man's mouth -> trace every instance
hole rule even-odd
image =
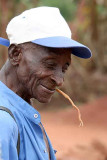
[[[52,88],[46,87],[48,86],[41,85],[44,90],[49,93],[53,94],[55,91],[55,87],[54,89]]]

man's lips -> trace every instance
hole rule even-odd
[[[47,86],[41,85],[43,89],[47,92],[51,93],[52,95],[55,91],[55,89],[48,88]]]

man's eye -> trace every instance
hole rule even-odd
[[[68,69],[68,65],[66,66],[63,68],[62,67],[62,72],[65,73]]]
[[[46,63],[46,67],[51,69],[55,69],[56,65],[55,63]]]

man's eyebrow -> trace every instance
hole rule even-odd
[[[41,60],[43,61],[54,60],[56,60],[56,57],[48,56],[49,57],[45,57]]]

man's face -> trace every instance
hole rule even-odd
[[[22,58],[20,62],[17,70],[17,74],[20,82],[26,89],[31,98],[35,98],[36,99],[40,102],[42,103],[46,103],[50,101],[53,94],[54,94],[55,90],[55,88],[60,86],[63,84],[64,78],[65,73],[69,66],[71,62],[71,51],[68,49],[55,49],[38,46],[32,43],[31,42],[30,47],[27,48],[22,50]]]

